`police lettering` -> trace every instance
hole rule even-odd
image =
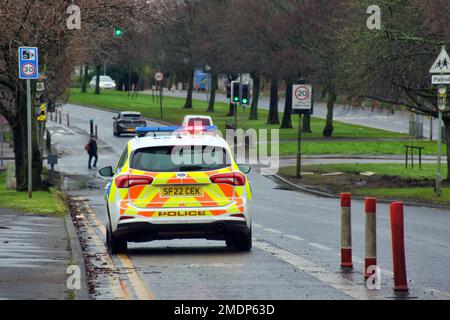
[[[199,216],[206,216],[206,213],[202,211],[171,211],[169,212],[159,212],[158,215],[160,217],[180,217]]]

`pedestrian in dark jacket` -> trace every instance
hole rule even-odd
[[[98,149],[97,142],[94,136],[91,136],[91,137],[88,143],[85,147],[86,150],[89,156],[88,164],[88,168],[91,169],[92,169],[91,163],[93,158],[94,158],[94,162],[93,167],[95,168],[97,167],[98,155]]]

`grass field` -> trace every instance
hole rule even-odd
[[[322,141],[305,141],[302,145],[302,151],[304,155],[322,155],[326,154],[349,155],[405,155],[405,150],[404,146],[410,144],[409,141],[346,141],[332,140]],[[426,141],[414,141],[414,145],[424,147],[424,155],[437,155],[437,146],[436,142]],[[292,155],[297,153],[297,143],[283,143],[281,140],[280,145],[280,155]],[[445,147],[443,147],[443,152],[445,152]],[[418,154],[416,150],[416,159]]]
[[[17,192],[14,190],[6,190],[5,183],[5,172],[0,171],[0,207],[18,210],[27,213],[41,214],[53,216],[64,216],[67,212],[67,207],[61,193],[52,188],[50,192],[41,191],[37,192],[33,192],[33,198],[29,200],[27,192]]]
[[[407,179],[434,179],[436,174],[436,165],[430,164],[423,164],[422,169],[414,168],[416,169],[406,169],[403,164],[324,164],[322,165],[308,165],[302,167],[302,171],[314,172],[319,174],[323,174],[335,172],[358,174],[365,172],[373,172],[379,175],[386,176],[399,177]],[[294,175],[296,171],[296,167],[287,167],[281,169],[281,172],[288,175]],[[443,168],[443,176],[447,177],[447,172],[446,168]]]
[[[397,201],[412,201],[418,203],[422,203],[440,205],[446,206],[450,205],[450,187],[445,187],[441,197],[437,196],[437,195],[432,188],[378,188],[374,189],[368,188],[362,188],[358,190],[353,190],[353,195],[363,196],[367,196],[376,197],[380,199],[390,200]]]
[[[314,140],[322,137],[322,131],[325,124],[324,119],[312,118],[311,124],[313,133],[304,134],[304,154],[316,155],[323,154],[366,154],[370,155],[387,154],[404,154],[404,144],[410,144],[410,141],[342,141],[342,139],[358,138],[363,139],[407,139],[409,135],[338,122],[334,123],[335,129],[333,139],[325,140]],[[72,88],[69,102],[75,104],[100,107],[115,111],[131,110],[141,112],[148,118],[160,119],[159,102],[148,95],[141,94],[136,98],[129,98],[127,93],[114,91],[104,91],[99,95],[93,94],[92,90],[83,94],[76,88]],[[186,114],[206,114],[207,105],[205,101],[194,100],[194,109],[183,109],[184,98],[164,97],[164,120],[179,125]],[[292,117],[294,129],[280,129],[280,155],[292,155],[296,153],[297,144],[291,140],[296,140],[298,117]],[[229,108],[227,104],[218,102],[215,106],[215,113],[209,113],[220,130],[225,130],[225,121],[233,119],[227,116]],[[278,125],[266,125],[267,110],[259,110],[259,120],[246,121],[247,127],[255,129],[279,129]],[[435,142],[423,141],[415,141],[414,144],[426,147],[425,154],[436,154],[437,147]],[[242,117],[242,111],[238,115]],[[247,118],[249,113],[247,109]],[[238,120],[242,123],[242,119]]]
[[[444,185],[442,197],[436,195],[433,188],[436,171],[436,166],[431,164],[424,164],[422,169],[405,169],[404,165],[400,164],[329,164],[325,165],[310,165],[302,167],[302,172],[313,172],[315,175],[304,175],[301,181],[295,178],[296,167],[282,167],[279,173],[294,183],[299,183],[315,187],[320,190],[335,194],[342,192],[351,192],[355,195],[364,197],[369,196],[373,196],[381,199],[390,200],[411,201],[430,204],[443,205],[450,205],[450,186]],[[376,176],[366,177],[359,174],[366,172],[374,172]],[[330,173],[343,173],[342,175],[330,176],[321,176]],[[446,168],[444,169],[443,176],[447,176]]]

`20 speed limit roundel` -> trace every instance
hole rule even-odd
[[[22,67],[22,71],[25,76],[30,77],[36,74],[36,69],[34,65],[30,63],[25,63]]]
[[[295,97],[300,101],[305,101],[309,99],[310,95],[310,90],[305,86],[299,86],[295,91]]]

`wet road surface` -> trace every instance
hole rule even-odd
[[[342,272],[339,267],[340,229],[340,210],[338,201],[293,191],[267,178],[254,173],[250,175],[255,197],[253,209],[254,232],[254,250],[250,253],[238,253],[228,250],[224,243],[202,240],[185,240],[163,241],[140,244],[130,244],[128,254],[111,257],[106,253],[104,244],[106,215],[103,203],[103,191],[106,181],[98,177],[97,172],[87,169],[87,159],[83,147],[86,142],[90,118],[94,118],[99,127],[100,151],[100,167],[115,164],[128,138],[117,138],[112,135],[112,114],[104,111],[73,106],[66,106],[64,111],[71,114],[71,128],[49,123],[50,131],[60,133],[52,136],[58,150],[64,154],[57,169],[63,174],[63,187],[83,204],[79,214],[85,229],[81,234],[96,262],[114,269],[112,281],[108,275],[98,278],[98,289],[95,298],[140,299],[380,299],[406,298],[450,299],[450,276],[442,271],[450,264],[450,214],[448,210],[413,207],[406,207],[405,212],[406,252],[410,294],[406,296],[394,295],[392,289],[392,257],[388,206],[380,204],[378,208],[378,259],[382,272],[382,289],[374,291],[367,289],[363,280],[364,236],[363,202],[353,201],[353,249],[355,268],[353,272]]]

